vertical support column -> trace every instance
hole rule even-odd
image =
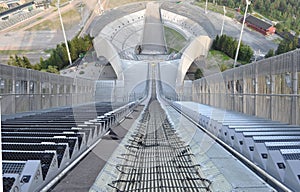
[[[192,96],[191,101],[195,101],[193,102],[197,101],[195,99],[195,92],[196,94],[194,82],[193,80],[192,85]]]
[[[78,82],[76,77],[74,80],[74,85],[73,83],[74,89],[72,90],[73,92],[73,97],[74,95],[73,103],[71,103],[77,105],[78,103],[78,99],[79,101],[78,97],[79,93],[78,95]]]
[[[26,85],[27,87],[26,92],[27,90],[26,94],[30,94],[30,82],[32,82],[28,79],[26,80],[27,82],[27,84]]]
[[[275,75],[270,74],[270,82],[271,80],[270,84],[271,83],[270,87],[271,85],[270,90],[270,101],[269,116],[270,119],[274,119],[273,115],[273,111],[276,110],[275,104],[276,106],[276,100],[273,98],[277,96],[273,96],[274,92],[275,94],[275,86],[276,88],[275,81]]]
[[[257,106],[258,104],[257,99],[258,95],[257,97],[259,90],[258,75],[258,66],[256,62],[255,64],[255,71],[254,86],[255,86],[254,89],[255,89],[254,94],[255,94],[254,97],[254,115],[257,116],[258,114],[258,110],[257,112],[258,108]]]
[[[12,94],[13,94],[11,102],[12,102],[11,105],[13,106],[12,109],[12,113],[15,114],[16,112],[16,68],[11,69],[13,70],[12,75],[13,73],[12,80]]]
[[[16,80],[15,76],[16,78],[15,73],[12,78],[12,93],[15,94],[16,94]]]
[[[41,80],[36,83],[39,84],[39,88],[37,94],[43,95],[42,94],[42,86],[43,82]]]
[[[49,81],[49,107],[52,107],[53,106],[52,99],[53,101],[52,97],[53,89],[53,85],[52,76],[50,76],[48,77]]]
[[[26,96],[28,100],[27,109],[29,111],[31,111],[35,108],[33,107],[34,103],[33,101],[34,101],[33,95],[30,94],[30,77],[29,79],[27,75],[26,83],[27,81],[26,88],[27,86],[26,93],[24,93],[28,95]]]
[[[65,79],[64,77],[63,83],[62,87],[63,85],[61,96],[62,94],[62,98],[63,104],[65,107],[67,104],[67,98],[68,100],[67,93],[67,81]]]
[[[298,95],[298,69],[297,62],[300,62],[300,61],[298,61],[297,53],[296,51],[292,54],[293,64],[293,68],[291,76],[292,78],[292,95],[291,118],[291,124],[297,124],[299,119],[298,119],[299,114],[298,116],[299,112],[298,105],[299,99],[297,93]]]
[[[275,103],[276,105],[273,94],[275,93],[275,86],[276,88],[275,81],[275,75],[273,75],[273,68],[274,64],[273,66],[270,59],[269,67],[270,69],[270,87],[271,85],[270,90],[270,101],[269,114],[269,118],[271,119],[275,118],[273,116],[273,110],[276,110]]]
[[[243,82],[242,87],[242,100],[243,98],[242,103],[243,107],[242,111],[244,114],[248,114],[247,111],[248,111],[248,107],[249,103],[248,104],[249,99],[248,101],[249,96],[244,94],[247,92],[247,79],[245,77],[245,70],[243,70],[243,74],[242,81]]]
[[[116,81],[116,79],[113,84],[113,97],[112,95],[113,99],[112,97],[112,102],[116,102],[118,100],[116,99],[117,93],[117,88],[116,83],[117,85]]]
[[[233,76],[231,82],[231,86],[230,84],[231,88],[231,108],[230,110],[236,111],[235,108],[235,97],[236,87],[235,76],[236,68],[233,72]]]
[[[222,80],[224,79],[221,79],[218,83],[218,92],[217,96],[218,94],[217,100],[218,98],[218,106],[223,109],[223,103],[221,99],[222,97],[223,92],[222,87]]]

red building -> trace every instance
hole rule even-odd
[[[245,22],[247,26],[263,34],[264,35],[271,35],[275,34],[276,28],[271,24],[262,20],[251,15],[248,15]]]

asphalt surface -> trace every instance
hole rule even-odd
[[[172,12],[185,16],[191,19],[196,22],[204,28],[207,33],[209,37],[213,38],[220,33],[223,19],[223,15],[209,11],[206,15],[204,9],[186,2],[183,2],[179,4],[172,2],[163,2],[161,8],[166,10]],[[256,51],[260,50],[261,52],[265,53],[272,49],[276,50],[278,45],[273,42],[271,37],[267,37],[257,32],[245,27],[242,40],[246,44],[253,48],[252,49]],[[231,36],[237,39],[239,38],[241,26],[243,26],[239,22],[228,17],[226,17],[224,27],[224,34]]]
[[[40,57],[46,58],[48,55],[42,52],[42,50],[56,47],[56,45],[64,41],[62,31],[14,31],[16,32],[8,32],[0,34],[0,50],[30,50],[35,51],[35,55],[32,51],[29,55],[30,61],[34,63],[39,61]],[[187,17],[200,24],[205,30],[208,35],[213,38],[220,33],[223,16],[217,13],[209,12],[205,14],[203,9],[193,5],[189,2],[183,2],[179,4],[172,2],[163,2],[161,8]],[[126,15],[146,8],[146,2],[140,2],[138,3],[133,3],[109,10],[105,11],[101,16],[97,15],[93,21],[87,29],[86,33],[88,33],[92,36],[97,36],[102,29],[109,23]],[[246,27],[243,36],[243,42],[251,46],[256,51],[260,50],[262,53],[266,53],[268,50],[272,49],[276,50],[278,45],[273,42],[271,37],[267,37]],[[225,21],[224,33],[237,39],[238,39],[240,32],[241,24],[235,20],[227,17]],[[91,7],[90,3],[83,9],[83,20],[71,29],[66,31],[67,37],[70,40],[79,32],[89,14],[96,7]],[[0,62],[5,63],[9,56],[5,55],[0,55]],[[85,1],[89,3],[93,1]]]

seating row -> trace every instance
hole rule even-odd
[[[300,126],[290,125],[283,123],[264,119],[240,113],[220,109],[205,105],[189,102],[174,102],[170,104],[175,108],[188,116],[204,128],[251,161],[271,175],[289,188],[295,191],[300,191]]]
[[[85,105],[79,107],[59,109],[52,112],[48,112],[6,120],[2,122],[2,147],[3,169],[3,177],[6,181],[3,186],[6,191],[10,191],[18,189],[23,192],[32,191],[39,191],[65,169],[75,160],[80,157],[87,150],[92,146],[115,125],[131,112],[138,102],[132,102],[121,106],[113,110],[111,106],[104,104],[105,107],[101,107],[101,103],[95,104],[97,111],[89,111],[91,106]]]

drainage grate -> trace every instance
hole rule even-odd
[[[4,173],[17,174],[21,174],[24,168],[25,164],[26,163],[9,163],[3,162],[2,166],[3,172]]]

